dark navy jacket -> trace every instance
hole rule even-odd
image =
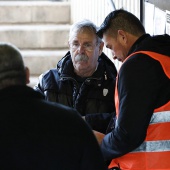
[[[73,66],[70,54],[69,51],[59,62],[56,68],[49,70],[44,74],[41,75],[39,79],[39,83],[33,88],[45,95],[46,100],[60,103],[65,105],[71,107],[75,108],[81,115],[86,117],[85,118],[89,125],[95,130],[105,133],[109,122],[111,117],[115,114],[114,95],[115,85],[115,81],[117,73],[115,66],[111,60],[103,53],[98,60],[99,64],[97,69],[92,76],[84,79],[79,78],[75,75]]]

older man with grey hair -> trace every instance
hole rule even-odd
[[[115,81],[117,73],[115,66],[111,60],[102,52],[104,44],[102,40],[96,35],[97,28],[95,24],[88,20],[82,20],[72,25],[70,31],[68,43],[70,49],[64,57],[58,62],[57,67],[49,70],[40,76],[38,84],[34,88],[45,96],[46,100],[55,102],[63,104],[76,109],[91,127],[92,129],[103,133],[107,133],[108,129],[108,125],[112,116],[114,116],[115,111],[114,100],[114,95]]]

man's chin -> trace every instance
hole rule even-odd
[[[88,65],[87,62],[83,61],[79,61],[81,62],[77,62],[76,65],[76,66],[78,69],[79,70],[84,69],[82,70],[87,69]]]

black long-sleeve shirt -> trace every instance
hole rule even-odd
[[[121,156],[133,150],[141,144],[144,140],[146,136],[147,129],[154,109],[159,107],[163,104],[170,100],[170,80],[165,74],[160,63],[159,62],[144,54],[136,54],[123,63],[118,75],[118,83],[119,105],[119,115],[116,124],[115,129],[111,132],[105,136],[101,145],[102,152],[106,160],[110,160]],[[167,35],[151,37],[147,34],[139,38],[132,47],[129,53],[130,54],[136,51],[144,50],[147,51],[152,51],[166,55],[170,56],[170,37]]]

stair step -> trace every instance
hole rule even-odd
[[[59,60],[65,55],[68,50],[69,49],[64,49],[66,50],[49,51],[42,51],[38,50],[34,51],[30,50],[25,51],[21,51],[25,65],[29,67],[31,75],[38,76],[42,73],[43,73],[48,70],[52,68],[55,68]]]
[[[25,65],[29,67],[30,71],[30,82],[28,86],[32,87],[38,82],[38,78],[40,74],[52,68],[55,68],[59,60],[65,55],[68,50],[68,41],[70,25],[71,20],[70,16],[71,16],[70,2],[67,2],[64,0],[66,2],[61,2],[62,0],[50,0],[52,1],[44,0],[40,1],[18,0],[19,1],[14,0],[4,1],[0,0],[0,41],[9,42],[17,46],[21,51]]]
[[[69,29],[70,29],[70,25],[64,24],[66,25],[57,25],[52,24],[48,25],[15,25],[11,26],[7,25],[1,25],[0,28],[0,40],[6,42],[10,42],[17,46],[18,48],[25,49],[43,49],[41,48],[47,49],[66,48],[68,47],[68,42],[67,44],[68,39]]]
[[[54,23],[58,24],[65,23],[70,23],[70,3],[68,2],[47,1],[1,1],[0,4],[0,24],[5,24],[26,23]]]

